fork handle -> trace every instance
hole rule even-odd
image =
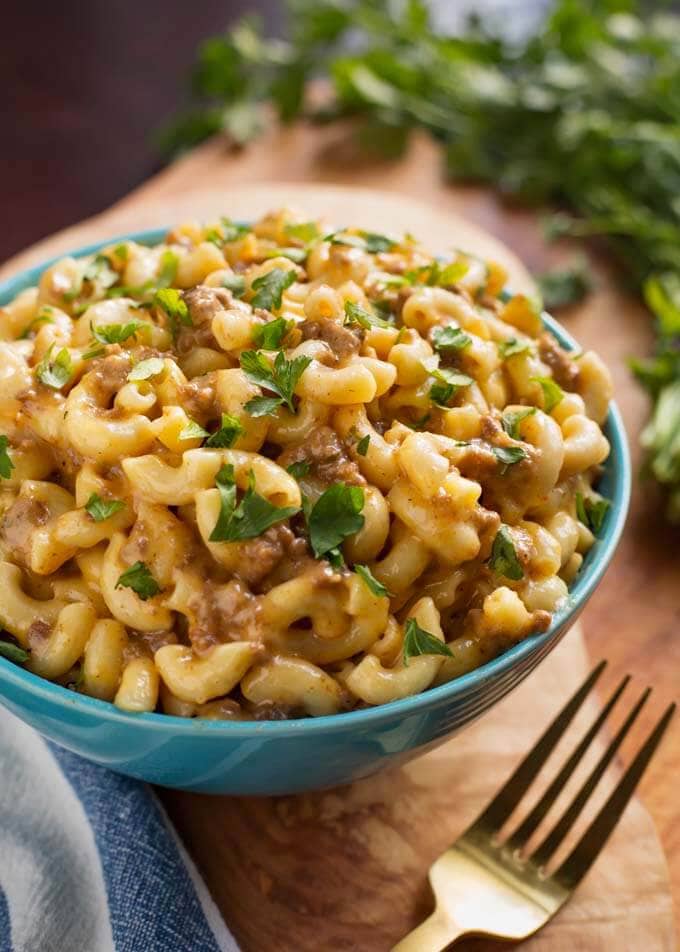
[[[434,912],[423,922],[394,946],[391,952],[442,952],[455,940],[467,934],[465,930],[460,929],[445,913],[436,908]]]

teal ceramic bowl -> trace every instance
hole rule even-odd
[[[599,488],[612,502],[600,537],[588,554],[565,607],[556,614],[548,632],[527,639],[482,667],[449,683],[383,706],[325,717],[265,722],[227,722],[187,719],[158,714],[128,714],[105,702],[78,694],[40,678],[0,657],[0,700],[15,715],[58,744],[110,769],[159,785],[209,793],[232,794],[286,794],[344,784],[369,775],[390,764],[406,761],[448,738],[485,713],[530,674],[573,624],[610,563],[625,522],[630,492],[630,464],[624,428],[616,405],[611,405],[605,431],[612,447]],[[0,305],[5,304],[23,289],[36,283],[49,261],[0,284]],[[124,236],[77,250],[74,255],[87,255],[114,241],[129,238],[148,244],[162,240],[164,229]],[[574,349],[575,341],[546,314],[545,324],[565,348]]]

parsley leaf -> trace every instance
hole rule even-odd
[[[74,371],[69,351],[65,348],[61,349],[52,361],[51,356],[54,345],[51,345],[47,352],[36,368],[36,375],[42,384],[56,390],[63,388],[70,381]]]
[[[279,351],[272,367],[262,351],[243,351],[240,357],[240,365],[250,380],[279,396],[278,405],[285,404],[291,412],[295,413],[295,407],[293,402],[294,390],[300,378],[311,362],[311,357],[300,356],[288,361],[283,352]],[[259,397],[246,403],[246,409],[251,415],[260,416],[272,411],[274,407],[270,400],[266,413],[262,409],[263,405]]]
[[[28,339],[32,331],[38,326],[44,324],[54,324],[54,319],[52,316],[52,308],[48,306],[43,306],[36,317],[28,323],[17,339],[21,340]]]
[[[536,407],[531,406],[513,411],[506,411],[502,417],[502,426],[506,433],[512,438],[516,440],[521,439],[520,432],[520,425],[522,421],[536,412]]]
[[[503,360],[513,356],[532,352],[533,348],[532,343],[527,340],[523,340],[513,337],[506,340],[498,342],[497,346],[500,355]]]
[[[250,226],[244,223],[236,222],[224,217],[220,220],[223,234],[221,239],[225,243],[230,243],[241,239],[247,235],[251,230]]]
[[[161,288],[155,292],[153,299],[153,305],[161,309],[167,317],[170,329],[174,338],[178,335],[180,325],[187,326],[192,326],[193,324],[187,305],[180,293],[177,289],[169,288]]]
[[[367,565],[359,564],[355,564],[354,569],[356,573],[360,576],[370,591],[375,595],[379,597],[391,597],[391,594],[383,584],[377,580]]]
[[[472,342],[470,336],[464,332],[461,328],[451,325],[435,327],[432,333],[432,340],[435,350],[441,353],[449,353],[459,351],[469,346]]]
[[[452,653],[447,644],[428,631],[420,627],[414,618],[408,618],[405,625],[403,647],[403,664],[408,667],[409,659],[415,656],[433,654],[453,657]]]
[[[256,492],[254,474],[250,472],[249,485],[240,503],[236,506],[236,488],[233,467],[224,465],[216,477],[216,485],[220,493],[221,501],[221,512],[209,539],[214,542],[243,540],[258,537],[273,525],[294,515],[300,511],[298,507],[277,507]]]
[[[277,350],[281,348],[282,342],[292,325],[292,322],[287,320],[283,317],[279,317],[265,324],[256,326],[253,331],[252,338],[257,347],[266,350]]]
[[[305,460],[301,460],[293,463],[287,467],[287,472],[297,480],[301,479],[308,474],[311,468],[310,463]]]
[[[345,324],[355,323],[366,329],[373,327],[389,328],[393,326],[392,324],[358,304],[347,299],[344,304],[345,318]]]
[[[278,310],[282,304],[283,291],[295,282],[297,273],[292,269],[275,268],[252,281],[252,290],[256,292],[250,303],[253,309],[258,308],[270,311]]]
[[[598,535],[604,523],[605,517],[611,505],[610,501],[604,498],[598,499],[584,496],[581,492],[577,492],[575,498],[577,516],[580,522],[593,532],[594,535]]]
[[[102,290],[110,287],[116,283],[118,279],[118,275],[116,271],[112,269],[108,258],[102,254],[97,254],[92,261],[88,264],[83,273],[83,280],[92,283],[97,283]]]
[[[4,657],[13,662],[19,664],[25,663],[29,657],[29,652],[12,642],[0,640],[0,656]]]
[[[246,288],[246,282],[244,276],[234,273],[226,275],[222,278],[222,286],[231,291],[234,296],[238,298],[242,297]]]
[[[125,502],[116,499],[108,500],[103,499],[96,493],[92,493],[84,507],[85,509],[95,522],[100,522],[108,519],[125,507]]]
[[[497,573],[512,580],[521,580],[524,576],[524,572],[516,552],[512,536],[507,526],[503,525],[498,531],[493,542],[489,566]]]
[[[361,237],[364,239],[366,251],[370,253],[376,253],[387,252],[391,250],[397,245],[396,241],[384,235],[377,233],[361,231]]]
[[[285,257],[294,262],[299,264],[304,262],[307,257],[307,250],[296,246],[288,247],[276,247],[269,250],[265,253],[265,258]]]
[[[142,381],[161,374],[165,368],[165,362],[163,358],[157,357],[151,357],[143,360],[134,365],[128,374],[127,379],[130,381]]]
[[[347,485],[341,481],[332,485],[321,495],[312,508],[307,519],[311,546],[317,558],[321,558],[341,544],[345,538],[358,532],[364,525],[364,516],[361,514],[364,506],[364,492],[360,487]]]
[[[122,343],[143,329],[150,329],[151,325],[144,321],[133,320],[125,324],[117,324],[91,325],[91,329],[94,339],[104,344],[109,344]]]
[[[159,263],[159,273],[155,283],[158,288],[168,288],[173,285],[176,277],[179,264],[179,256],[168,248],[161,255]],[[152,287],[155,282],[151,282]]]
[[[244,409],[253,417],[260,417],[274,415],[279,408],[283,405],[282,399],[278,397],[268,397],[262,396],[252,398],[244,405]]]
[[[521,447],[517,446],[504,447],[500,446],[492,446],[492,451],[498,460],[502,464],[501,475],[507,471],[508,467],[526,458],[528,453]]]
[[[238,418],[226,413],[222,413],[220,428],[207,439],[204,445],[205,447],[222,448],[230,448],[245,431],[243,426]]]
[[[202,439],[209,436],[209,433],[199,424],[195,420],[190,420],[182,429],[179,434],[179,440]]]
[[[9,479],[11,478],[11,472],[15,467],[8,453],[9,440],[6,435],[0,435],[0,478]]]
[[[115,588],[127,587],[132,589],[139,597],[143,602],[159,593],[161,589],[158,583],[154,578],[147,566],[142,561],[137,561],[120,575],[116,584]]]
[[[564,392],[552,377],[545,377],[537,376],[529,378],[531,382],[535,382],[539,384],[543,392],[544,404],[543,410],[548,414],[559,404],[564,397]]]
[[[287,235],[308,245],[320,239],[320,232],[316,223],[312,221],[307,222],[286,224],[284,229]]]
[[[447,408],[450,400],[459,390],[473,383],[473,379],[467,375],[448,368],[438,367],[428,371],[437,382],[431,386],[429,394],[430,400],[436,405],[442,408]]]
[[[367,434],[356,442],[356,450],[358,454],[365,457],[367,453],[370,442],[370,434]]]

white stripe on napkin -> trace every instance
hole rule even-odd
[[[114,952],[104,880],[92,830],[82,806],[41,737],[4,709],[0,721],[0,883],[5,893],[10,912],[12,945],[15,952],[63,952],[67,950],[92,950],[98,952]]]

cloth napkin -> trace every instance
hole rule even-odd
[[[238,948],[152,789],[146,784],[112,773],[48,742],[5,710],[0,708],[0,952],[238,952]]]

